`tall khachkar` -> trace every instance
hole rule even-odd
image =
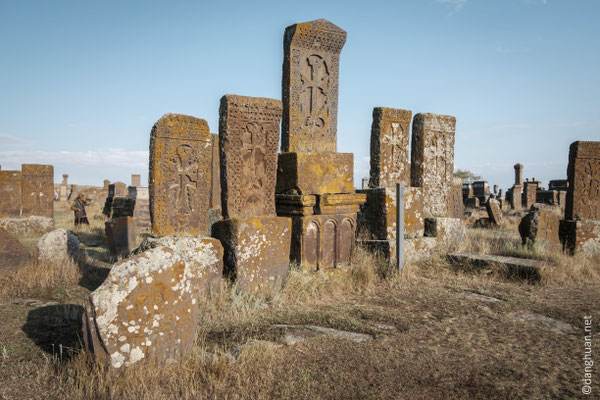
[[[291,229],[291,220],[287,218],[277,217],[275,211],[275,190],[279,133],[282,106],[280,100],[232,95],[226,95],[220,100],[219,143],[222,212],[225,219],[214,224],[212,228],[212,235],[221,241],[224,248],[224,272],[236,281],[238,288],[244,291],[252,291],[281,283],[288,276]]]
[[[354,193],[353,174],[353,153],[337,153],[337,119],[339,56],[346,39],[346,32],[328,21],[321,19],[314,21],[296,24],[286,28],[284,36],[284,54],[282,88],[283,107],[282,132],[282,151],[278,160],[276,198],[277,215],[292,217],[292,234],[291,259],[302,266],[303,270],[307,272],[334,268],[348,265],[355,242],[356,215],[366,195]]]
[[[600,255],[600,141],[577,141],[570,145],[568,170],[567,171],[568,185],[566,201],[565,220],[560,221],[560,236],[565,248],[572,252],[582,252],[588,256]]]
[[[182,236],[186,235],[201,236],[210,234],[210,204],[212,148],[209,127],[205,120],[186,115],[166,114],[152,128],[150,143],[150,169],[149,184],[150,212],[152,224],[152,233],[157,236]]]
[[[282,152],[337,151],[337,117],[339,70],[339,57],[346,40],[346,32],[325,19],[295,24],[286,28],[284,36],[284,55],[282,89],[283,108],[282,131]]]

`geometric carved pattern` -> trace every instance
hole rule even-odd
[[[153,235],[162,236],[177,236],[186,235],[202,236],[210,234],[208,211],[210,202],[211,182],[211,165],[212,155],[211,140],[208,125],[205,120],[185,115],[165,114],[154,126],[151,133],[150,150],[150,209]]]
[[[235,218],[275,216],[275,190],[277,167],[277,155],[279,136],[279,127],[282,109],[280,100],[227,95],[221,98],[219,143],[221,170],[222,209],[224,218]]]
[[[282,132],[282,152],[319,151],[336,151],[339,62],[339,56],[346,39],[346,32],[327,20],[321,19],[314,21],[295,24],[286,28],[284,36],[284,55],[282,89],[283,109]]]

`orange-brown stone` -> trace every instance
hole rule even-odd
[[[569,155],[569,164],[567,172],[568,180],[568,185],[566,201],[565,219],[570,220],[600,220],[600,141],[578,141],[571,144]]]
[[[39,216],[53,218],[54,212],[54,205],[53,196],[54,192],[53,171],[53,165],[29,164],[22,164],[22,182],[21,186],[22,194],[22,216]]]
[[[21,195],[21,184],[22,180],[21,175],[21,171],[1,170],[0,173],[0,218],[9,217],[19,217],[21,214],[21,206],[22,202]]]
[[[26,248],[16,239],[4,229],[0,227],[0,270],[7,268],[16,269],[28,260],[30,256]]]

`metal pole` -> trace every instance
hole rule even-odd
[[[396,217],[396,254],[397,266],[398,270],[402,270],[404,266],[405,251],[404,230],[404,214],[405,210],[404,199],[404,184],[398,183],[396,186],[396,204],[397,210]]]

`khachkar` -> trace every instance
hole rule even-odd
[[[53,218],[54,210],[53,198],[54,190],[54,185],[53,181],[54,177],[53,169],[53,165],[27,164],[22,164],[22,182],[21,186],[22,194],[22,216],[39,216]]]
[[[423,211],[425,217],[445,217],[447,212],[447,206],[450,188],[453,184],[455,128],[456,120],[453,116],[426,113],[415,115],[413,122],[413,130],[411,160],[411,178],[412,186],[423,188]]]
[[[279,130],[282,108],[280,100],[227,95],[221,99],[220,109],[219,140],[222,212],[225,219],[214,224],[212,228],[212,235],[221,241],[224,248],[224,265],[225,273],[235,280],[239,289],[243,291],[250,291],[281,284],[289,273],[291,229],[291,220],[287,218],[277,217],[275,211],[275,192]]]
[[[22,192],[21,188],[22,180],[21,171],[15,170],[0,170],[0,218],[9,217],[21,217]]]
[[[567,173],[568,183],[565,214],[565,220],[560,221],[560,236],[564,247],[572,253],[581,252],[588,256],[600,255],[600,141],[578,141],[571,144],[569,152],[569,163]]]
[[[291,259],[302,266],[305,272],[334,268],[348,265],[355,242],[356,214],[366,195],[354,193],[353,176],[353,153],[337,153],[337,119],[339,56],[346,39],[346,32],[328,21],[322,19],[290,26],[285,30],[282,90],[283,106],[282,133],[282,151],[278,160],[276,196],[277,215],[292,217],[292,236]]]
[[[212,146],[208,124],[205,120],[186,115],[166,114],[152,128],[150,143],[150,169],[149,190],[152,233],[156,236],[201,236],[210,234],[209,207],[210,203]]]

